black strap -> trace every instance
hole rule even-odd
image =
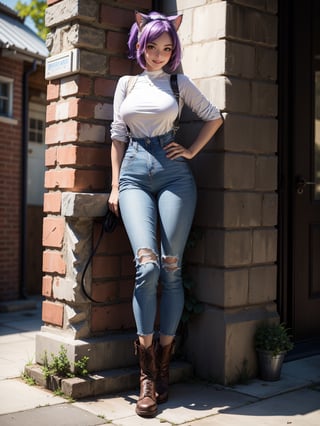
[[[118,217],[112,212],[108,209],[104,219],[103,224],[101,227],[100,234],[98,238],[97,242],[88,259],[86,263],[82,274],[81,281],[81,286],[82,290],[85,295],[91,302],[96,303],[104,303],[106,302],[94,300],[88,293],[85,287],[85,285],[84,280],[87,269],[91,262],[93,257],[95,254],[103,236],[104,231],[105,232],[110,233],[114,231],[119,221]]]
[[[172,90],[179,107],[179,97],[180,99],[179,88],[177,78],[177,74],[172,74],[170,77],[170,82],[171,88]],[[179,110],[178,113],[173,124],[173,129],[175,133],[179,128],[179,118],[180,120],[179,114]]]

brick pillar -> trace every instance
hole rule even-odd
[[[225,123],[218,135],[192,163],[197,180],[199,196],[195,224],[204,230],[204,238],[193,251],[189,250],[188,258],[197,287],[197,296],[205,305],[205,311],[189,323],[188,356],[195,366],[196,373],[206,378],[212,377],[224,383],[236,381],[242,373],[253,377],[256,373],[256,358],[253,342],[254,332],[258,322],[264,319],[278,320],[276,308],[277,260],[277,74],[277,1],[242,0],[206,2],[188,1],[188,8],[182,0],[176,2],[178,11],[185,13],[180,32],[184,50],[183,70],[214,103],[225,112]],[[200,126],[188,112],[185,116],[181,137],[189,142]],[[164,1],[167,13],[174,13],[171,1]]]
[[[92,297],[105,303],[93,305],[85,296],[80,287],[84,265],[97,241],[101,227],[101,220],[107,209],[108,184],[110,180],[110,146],[109,125],[112,118],[113,93],[118,79],[122,74],[132,74],[133,63],[126,58],[126,44],[129,28],[133,21],[135,8],[144,10],[151,6],[151,1],[122,2],[117,6],[114,1],[84,0],[48,0],[46,24],[51,30],[47,43],[52,57],[72,50],[78,55],[78,64],[67,75],[53,75],[49,81],[47,95],[46,164],[44,210],[46,216],[43,223],[43,295],[47,298],[43,303],[43,326],[36,339],[36,361],[42,363],[44,352],[57,354],[62,344],[66,345],[72,362],[76,356],[89,355],[89,370],[104,369],[104,354],[108,331],[130,330],[134,325],[131,307],[131,298],[133,282],[133,265],[131,251],[124,231],[120,226],[113,234],[104,237],[86,275],[85,285]],[[90,342],[93,337],[98,338],[100,344]],[[101,356],[97,356],[99,344],[102,352]]]

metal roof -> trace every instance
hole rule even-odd
[[[34,32],[27,26],[23,22],[16,12],[6,7],[0,3],[0,47],[12,50],[15,50],[28,56],[31,56],[35,58],[44,59],[49,55],[44,41]]]

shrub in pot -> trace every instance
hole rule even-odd
[[[281,371],[284,358],[287,352],[293,348],[293,345],[289,331],[284,324],[264,324],[259,326],[255,334],[255,347],[258,354],[259,370],[261,379],[271,381],[275,381],[280,379]]]

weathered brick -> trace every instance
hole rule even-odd
[[[109,234],[104,234],[98,247],[96,254],[113,255],[120,255],[124,253],[131,253],[131,248],[129,242],[128,237],[123,226],[118,226],[113,233]],[[95,246],[99,237],[102,224],[97,222],[94,226],[93,235],[93,245]]]
[[[261,48],[257,46],[255,49],[256,51],[255,57],[256,59],[256,67],[255,74],[258,79],[264,79],[274,81],[276,81],[277,77],[278,53],[276,49]]]
[[[126,59],[115,57],[111,57],[109,61],[109,70],[111,75],[121,76],[125,74],[130,74],[131,70],[131,64],[129,60],[130,59]]]
[[[94,86],[94,93],[96,96],[111,97],[114,95],[115,90],[117,82],[116,80],[111,80],[107,78],[100,78],[100,77],[95,79]]]
[[[133,259],[133,254],[129,254],[131,255],[125,255],[121,257],[121,276],[127,277],[128,276],[134,276],[135,272],[135,265]]]
[[[45,25],[50,28],[56,25],[73,20],[82,16],[86,17],[86,21],[94,21],[98,16],[99,4],[94,0],[88,0],[84,2],[63,1],[59,2],[51,2],[49,7],[46,9],[45,20]]]
[[[212,3],[202,7],[195,7],[193,13],[193,24],[192,41],[195,43],[205,43],[209,40],[218,40],[225,37],[227,8],[227,2],[220,2],[216,3]],[[185,25],[185,22],[182,23]]]
[[[264,190],[275,191],[277,188],[278,164],[278,160],[276,156],[258,156],[256,160],[256,168],[255,172],[256,176],[255,187],[258,190]]]
[[[60,83],[59,80],[53,80],[49,82],[47,86],[47,100],[50,101],[55,100],[59,98],[60,87]]]
[[[45,172],[45,188],[49,189],[62,188],[72,188],[74,187],[75,175],[76,171],[73,169],[65,169],[63,170],[49,170]]]
[[[77,141],[78,135],[78,129],[79,123],[73,119],[68,121],[57,124],[53,124],[46,128],[46,137],[45,141],[47,145],[53,144],[71,142]]]
[[[277,269],[276,265],[270,265],[266,266],[261,266],[250,268],[249,273],[249,291],[248,293],[249,299],[248,301],[250,305],[266,303],[276,300],[277,296]]]
[[[206,232],[205,240],[206,248],[205,257],[206,255],[205,262],[209,265],[215,266],[234,267],[245,266],[251,264],[252,260],[252,232],[247,230],[240,231],[236,230],[232,231],[212,230]]]
[[[132,309],[131,302],[129,303],[123,303],[102,307],[92,307],[92,331],[95,332],[109,330],[120,330],[133,328],[135,325]]]
[[[100,143],[104,143],[105,141],[105,137],[106,131],[105,126],[101,125],[94,124],[80,123],[79,128],[79,142],[88,142],[90,141]]]
[[[66,270],[66,265],[64,261],[62,253],[58,251],[49,250],[45,250],[43,253],[43,271],[48,273],[52,273],[65,274]]]
[[[61,209],[61,192],[57,191],[53,191],[55,192],[46,192],[44,195],[44,212],[49,213],[60,213]]]
[[[57,148],[57,160],[59,165],[72,165],[80,167],[87,166],[85,167],[94,166],[102,166],[106,167],[108,164],[108,160],[106,150],[105,148],[96,148],[82,147],[71,145],[66,146],[62,146]]]
[[[113,302],[118,300],[119,298],[119,291],[118,282],[116,281],[107,281],[105,282],[101,282],[93,283],[91,286],[91,296],[96,300],[104,302]]]
[[[57,103],[55,102],[51,102],[48,106],[47,104],[46,113],[46,122],[49,123],[54,122],[56,119],[56,107]]]
[[[50,189],[60,188],[61,189],[68,189],[79,192],[83,191],[85,192],[99,190],[105,190],[105,184],[107,176],[107,171],[105,170],[98,171],[92,170],[80,170],[66,168],[62,170],[49,170],[45,172],[45,188]]]
[[[272,118],[247,116],[230,113],[228,113],[225,118],[224,124],[222,129],[223,133],[223,148],[228,151],[232,151],[241,153],[248,152],[259,154],[273,154],[277,152],[278,130],[278,123],[276,119]]]
[[[94,118],[94,113],[97,102],[95,101],[85,99],[81,98],[68,98],[67,100],[60,102],[56,104],[56,108],[55,121],[64,120],[71,118],[82,119],[80,118],[90,119]]]
[[[223,188],[224,184],[224,155],[221,153],[209,153],[207,154],[199,153],[193,165],[195,174],[197,181],[199,187],[204,188]]]
[[[96,105],[94,107],[94,117],[95,119],[104,120],[108,120],[112,121],[113,117],[113,105],[110,103],[96,103]]]
[[[219,306],[226,308],[246,306],[248,302],[248,272],[247,268],[239,269],[229,269],[204,267],[200,267],[194,268],[190,268],[190,270],[192,277],[197,284],[195,287],[195,295],[198,300],[202,302],[211,304],[215,306]]]
[[[263,264],[268,263],[275,262],[277,258],[277,230],[272,228],[268,229],[257,229],[253,230],[253,263],[258,264]]]
[[[252,9],[229,3],[227,9],[226,36],[238,39],[244,41],[249,41],[274,47],[277,47],[277,31],[278,21],[276,16],[275,16]]]
[[[44,301],[42,304],[42,319],[44,322],[62,327],[63,325],[63,315],[64,309],[63,304],[59,303],[56,303],[48,301]]]
[[[47,247],[61,248],[63,243],[64,234],[65,226],[65,219],[62,217],[46,217],[43,221],[43,232],[42,241],[44,246]]]
[[[119,28],[124,28],[129,29],[132,24],[133,24],[134,20],[134,14],[132,10],[126,10],[109,6],[102,4],[101,6],[100,19],[100,23],[108,26],[109,27],[118,29]]]
[[[45,166],[50,167],[52,167],[56,165],[57,157],[57,148],[55,147],[49,147],[51,148],[47,148],[45,152]]]
[[[128,36],[126,33],[122,33],[113,31],[107,31],[106,40],[106,49],[111,53],[122,53],[123,49],[127,42]]]
[[[75,75],[61,79],[61,87],[60,89],[62,97],[70,96],[72,95],[87,96],[91,94],[92,80],[88,77],[81,75]]]
[[[78,98],[68,98],[67,100],[57,103],[56,110],[55,121],[66,120],[70,118],[78,118],[79,105],[80,99]]]
[[[184,72],[193,79],[199,79],[224,74],[225,70],[226,56],[226,40],[216,40],[214,41],[209,41],[205,43],[192,44],[184,48],[183,63]],[[209,61],[206,58],[214,56],[215,60]],[[205,68],[200,64],[206,64]]]
[[[255,157],[252,155],[230,154],[226,154],[224,158],[224,179],[225,177],[224,187],[228,189],[235,189],[240,190],[249,189],[253,190],[255,183]]]
[[[252,82],[251,102],[252,108],[252,113],[255,115],[265,116],[272,117],[276,117],[278,113],[278,89],[276,84],[268,83],[256,82]]]
[[[47,275],[42,277],[42,295],[49,298],[52,296],[52,286],[53,280],[52,276]]]
[[[85,23],[80,24],[76,23],[76,24],[72,25],[68,32],[68,41],[74,46],[80,46],[84,48],[88,48],[91,49],[93,45],[97,49],[103,49],[105,44],[105,33],[103,29],[91,27],[84,24]]]
[[[276,226],[278,221],[278,194],[276,193],[267,193],[262,195],[262,226]]]
[[[85,73],[91,75],[105,75],[107,70],[107,59],[104,53],[100,54],[83,50],[80,50],[80,72]]]
[[[120,299],[127,299],[131,300],[133,292],[134,286],[134,279],[132,276],[132,279],[126,280],[121,280],[119,283],[119,295]]]
[[[106,256],[108,257],[94,256],[92,264],[92,275],[93,279],[102,278],[115,278],[120,276],[120,256]]]
[[[251,79],[255,77],[256,70],[255,59],[255,48],[252,46],[234,42],[230,42],[226,41],[225,62],[225,72],[228,76],[232,76]]]
[[[258,193],[238,192],[230,191],[232,192],[225,192],[224,197],[224,227],[231,228],[241,228],[256,227],[261,225],[262,195]]]

